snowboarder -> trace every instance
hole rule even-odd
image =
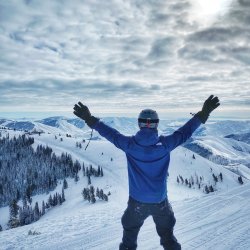
[[[181,245],[174,236],[173,231],[176,220],[167,196],[167,180],[170,157],[170,152],[187,140],[198,127],[206,122],[211,112],[220,105],[218,97],[211,95],[204,103],[201,111],[196,114],[184,125],[169,136],[158,135],[158,129],[159,119],[157,112],[151,109],[146,109],[141,111],[138,118],[139,131],[133,136],[127,136],[123,135],[113,128],[109,127],[91,114],[88,107],[79,102],[74,107],[74,114],[85,121],[90,128],[94,129],[118,148],[122,150],[126,153],[128,167],[129,189],[129,194],[128,205],[121,219],[123,230],[123,237],[119,249],[122,250],[135,250],[137,247],[137,237],[140,229],[147,217],[151,215],[155,223],[157,232],[160,237],[160,243],[164,249],[173,250],[177,250],[181,249]]]

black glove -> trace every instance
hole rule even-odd
[[[210,113],[220,105],[218,97],[215,97],[212,95],[204,102],[202,110],[197,113],[196,116],[200,119],[202,123],[204,123],[206,122],[208,118]]]
[[[84,105],[80,102],[79,101],[77,105],[76,103],[74,107],[74,111],[73,113],[77,116],[82,119],[86,122],[88,126],[92,127],[99,119],[91,115],[91,114],[87,106]]]

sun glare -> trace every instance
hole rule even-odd
[[[193,20],[205,25],[210,24],[214,22],[219,18],[225,15],[229,10],[231,5],[234,0],[191,0],[191,3],[193,7],[192,9],[190,18]]]

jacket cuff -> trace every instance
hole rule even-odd
[[[209,114],[202,111],[200,111],[194,115],[197,117],[198,117],[201,122],[201,123],[205,124],[209,116]]]
[[[88,118],[89,119],[85,121],[87,125],[91,128],[93,128],[95,125],[99,120],[100,119],[93,116],[92,116]]]

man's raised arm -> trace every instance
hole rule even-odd
[[[215,109],[220,105],[218,97],[214,97],[212,94],[204,103],[201,111],[194,115],[194,117],[190,119],[187,123],[177,130],[172,134],[168,136],[163,136],[163,141],[169,151],[171,151],[183,143],[189,138],[190,138],[193,133],[201,124],[202,123],[204,124],[207,120],[211,112]]]
[[[130,137],[125,136],[120,133],[115,129],[108,126],[102,122],[97,118],[91,115],[91,114],[87,106],[84,105],[80,102],[77,103],[79,104],[75,104],[74,109],[74,114],[86,122],[87,125],[91,128],[96,130],[100,135],[104,137],[112,143],[118,148],[124,151],[128,148],[129,141]]]

